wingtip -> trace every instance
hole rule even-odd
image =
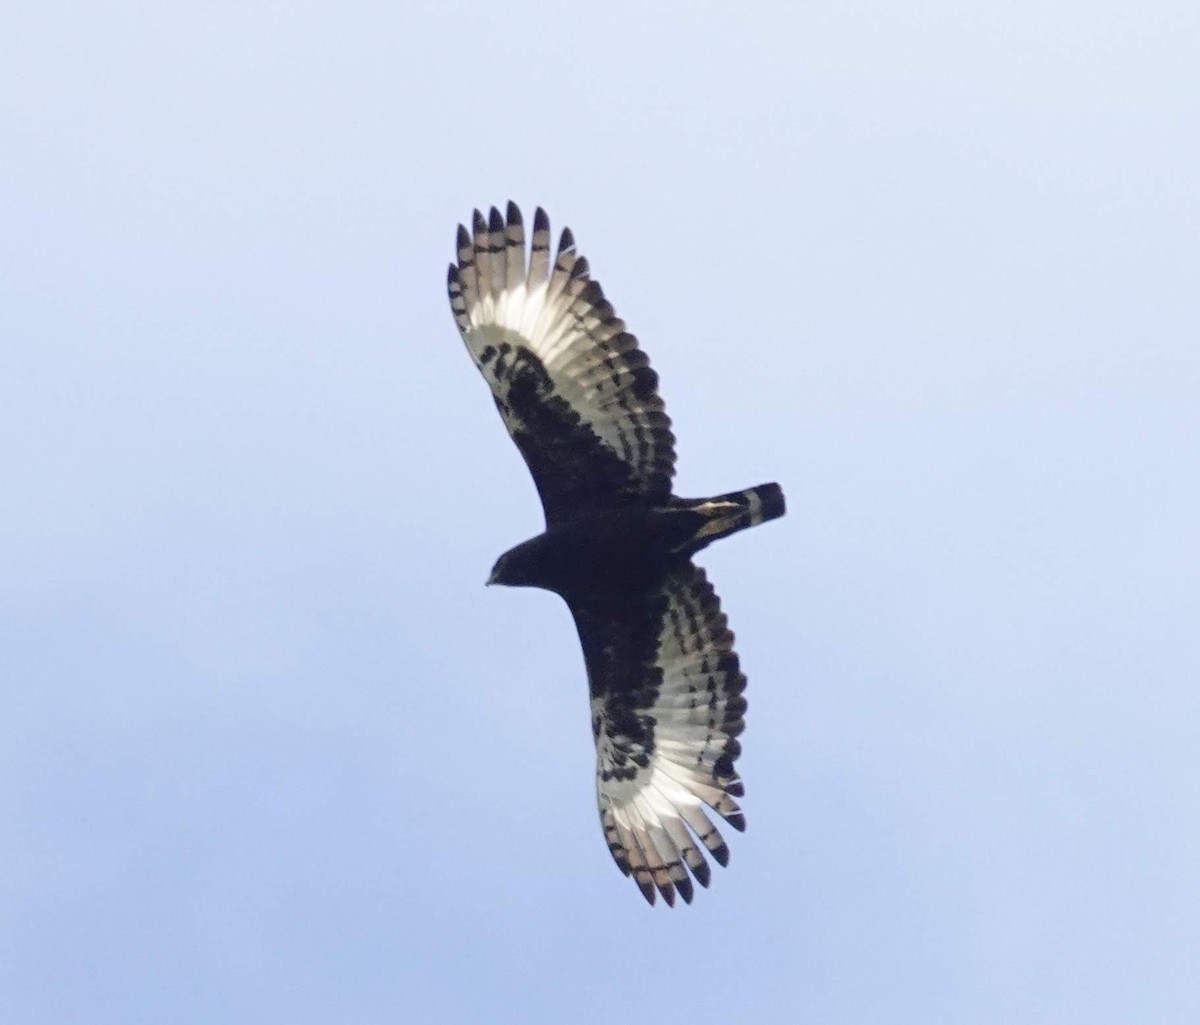
[[[640,878],[635,874],[635,881],[642,895],[650,906],[654,906],[656,899],[656,890],[652,881],[648,878]]]
[[[685,903],[690,905],[693,901],[694,889],[689,878],[685,875],[675,881],[675,886],[679,895]]]

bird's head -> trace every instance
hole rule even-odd
[[[502,554],[496,562],[486,583],[487,585],[498,584],[508,586],[540,586],[539,564],[537,557],[538,552],[532,542],[525,542]]]
[[[506,585],[510,582],[506,577],[506,556],[501,556],[495,563],[485,584],[489,586],[497,584]]]

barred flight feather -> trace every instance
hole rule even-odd
[[[548,216],[539,208],[535,215],[528,263],[523,220],[516,205],[509,202],[505,216],[494,206],[486,219],[476,210],[471,231],[459,226],[456,263],[449,267],[448,287],[454,320],[478,369],[488,383],[505,424],[529,464],[550,523],[584,508],[668,498],[675,463],[674,440],[669,416],[657,391],[657,376],[591,275],[587,260],[576,255],[573,235],[565,229],[551,265]]]
[[[743,730],[745,676],[741,672],[725,616],[703,570],[687,562],[667,576],[657,591],[627,608],[627,619],[590,622],[584,609],[580,631],[589,660],[594,732],[597,744],[597,793],[602,824],[613,857],[624,872],[631,872],[651,903],[656,890],[671,905],[677,892],[688,902],[692,896],[685,866],[702,886],[708,885],[708,868],[688,829],[721,865],[728,861],[728,847],[704,809],[711,809],[736,830],[744,829],[744,816],[733,797],[742,795],[742,785],[732,766],[741,749],[735,737]],[[633,621],[649,615],[657,625],[653,643],[638,658],[637,650],[621,643],[617,634],[636,632]]]

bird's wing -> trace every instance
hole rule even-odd
[[[676,891],[688,903],[694,894],[689,873],[707,887],[710,871],[696,838],[722,866],[728,862],[728,847],[705,811],[710,808],[734,828],[744,830],[744,816],[734,799],[744,792],[733,765],[741,750],[737,738],[744,726],[746,680],[733,647],[734,637],[703,569],[682,561],[651,589],[635,594],[568,597],[579,632],[588,672],[597,756],[597,791],[602,828],[617,866],[627,875],[632,874],[643,895],[653,904],[656,890],[673,906]]]
[[[576,255],[571,231],[564,230],[551,266],[549,221],[543,210],[537,209],[527,263],[524,227],[518,207],[509,202],[506,217],[493,207],[488,221],[476,210],[471,233],[459,226],[457,262],[449,267],[448,288],[453,315],[471,356],[491,388],[503,420],[529,466],[550,524],[582,508],[614,507],[632,500],[664,500],[670,493],[675,457],[671,423],[657,390],[657,376],[590,274],[586,260]]]

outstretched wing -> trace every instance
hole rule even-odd
[[[684,561],[646,593],[572,598],[568,601],[577,624],[587,664],[597,756],[597,790],[601,822],[611,853],[624,874],[632,874],[643,895],[653,905],[656,889],[671,906],[676,892],[689,904],[694,893],[688,872],[707,887],[711,872],[697,840],[721,866],[728,862],[728,848],[705,810],[709,807],[739,832],[745,828],[744,816],[734,799],[744,792],[733,765],[741,750],[737,738],[744,728],[745,682],[721,606],[702,569]]]
[[[551,269],[548,218],[540,207],[535,213],[531,250],[527,266],[523,221],[517,206],[509,202],[506,219],[493,207],[488,221],[476,210],[471,233],[459,226],[457,262],[449,267],[448,289],[453,315],[471,356],[491,388],[503,420],[531,470],[550,524],[579,510],[618,506],[633,500],[661,500],[669,496],[675,459],[672,425],[657,391],[657,376],[590,274],[586,260],[576,255],[572,233],[565,228]]]

